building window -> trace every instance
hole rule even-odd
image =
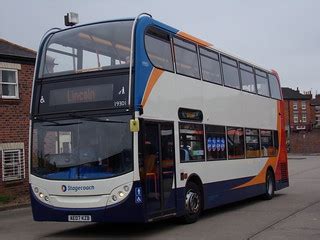
[[[25,169],[24,150],[22,149],[17,149],[15,150],[3,150],[2,153],[2,180],[6,182],[8,181],[19,180],[25,178]]]
[[[219,160],[226,159],[226,146],[225,131],[225,127],[223,126],[215,126],[207,125],[206,128],[206,132],[207,160]]]
[[[182,162],[187,161],[202,161],[205,159],[204,148],[204,138],[203,125],[199,124],[180,123],[180,159]]]
[[[306,114],[303,114],[302,117],[302,122],[305,123],[307,122],[307,118]]]
[[[244,158],[244,133],[243,128],[228,127],[227,130],[228,151],[228,157],[229,159],[233,159]]]
[[[302,110],[306,110],[306,103],[307,102],[303,101],[302,100],[301,105]]]
[[[247,129],[245,130],[246,148],[246,157],[249,158],[255,158],[260,157],[260,150],[259,135],[259,131],[256,129]]]
[[[0,69],[0,94],[1,98],[10,99],[16,99],[19,97],[18,84],[18,72],[17,70],[7,69]]]
[[[294,123],[298,123],[298,115],[296,114],[294,114],[293,119]]]
[[[298,104],[295,100],[293,103],[293,110],[298,110]]]

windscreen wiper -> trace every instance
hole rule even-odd
[[[66,126],[78,124],[83,124],[79,122],[64,123],[60,123],[52,120],[45,119],[47,118],[45,118],[37,117],[33,119],[40,122],[47,122],[52,124],[46,124],[42,126]]]
[[[100,122],[117,123],[127,123],[123,121],[119,121],[111,120],[107,118],[103,119],[101,117],[87,116],[81,114],[75,113],[69,113],[68,116],[73,118],[77,118],[84,119],[89,121]]]

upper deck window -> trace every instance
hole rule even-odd
[[[148,56],[153,65],[156,67],[170,71],[173,71],[173,65],[172,54],[171,49],[170,38],[169,34],[154,28],[149,28],[145,36],[145,45]]]
[[[267,73],[264,72],[260,70],[256,69],[255,70],[256,78],[257,90],[258,94],[265,96],[270,96],[269,86],[268,82]]]
[[[174,50],[175,54],[176,66],[177,73],[178,73],[199,79],[200,77],[198,59],[197,54],[196,45],[190,42],[176,38],[174,38]]]
[[[221,77],[220,68],[219,57],[218,53],[211,51],[208,50],[201,47],[200,50],[200,58],[201,62],[202,74],[203,80],[215,83],[221,84]]]
[[[281,96],[279,84],[277,78],[273,75],[269,74],[269,80],[271,93],[271,97],[275,98],[280,100],[281,98]]]
[[[238,65],[237,61],[234,60],[227,57],[222,56],[221,59],[222,59],[222,63],[224,80],[225,85],[231,87],[235,88],[240,89],[240,82],[238,70]]]
[[[256,93],[256,89],[254,75],[253,69],[251,66],[241,63],[240,64],[240,71],[242,83],[242,90],[254,93]]]
[[[132,21],[119,21],[117,22],[110,22],[77,27],[58,32],[49,37],[42,55],[39,77],[48,77],[60,75],[72,74],[90,71],[95,71],[123,67],[129,67],[130,45],[131,37]]]

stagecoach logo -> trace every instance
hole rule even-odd
[[[62,192],[66,192],[66,191],[70,192],[70,191],[74,192],[83,191],[91,191],[95,189],[95,187],[93,185],[89,186],[73,186],[67,185],[69,186],[63,185],[61,187]]]
[[[62,192],[66,192],[67,191],[67,187],[64,185],[62,185],[61,188]]]

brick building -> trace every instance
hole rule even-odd
[[[314,125],[312,126],[315,128],[320,128],[320,94],[317,94],[315,97],[315,99],[312,99],[311,103],[312,115]]]
[[[29,123],[29,111],[31,95],[32,82],[36,55],[35,51],[25,48],[2,39],[0,39],[0,126],[0,166],[1,170],[0,174],[1,178],[0,185],[0,194],[13,195],[20,194],[28,191],[28,145]]]
[[[313,121],[311,105],[310,106],[312,97],[311,93],[305,94],[300,93],[299,89],[295,90],[288,88],[282,88],[283,97],[285,101],[285,117],[286,133],[304,131],[310,131],[313,125]]]

